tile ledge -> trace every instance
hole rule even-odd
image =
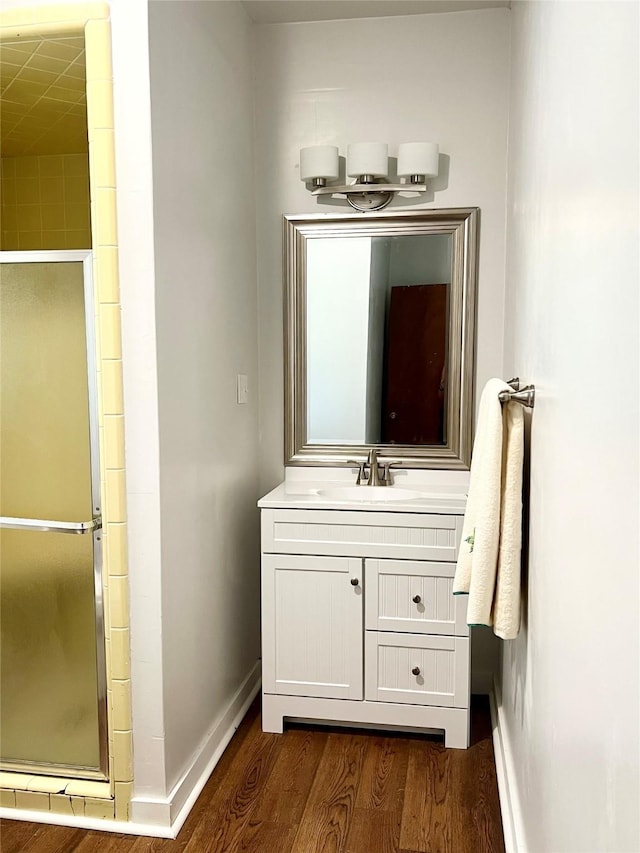
[[[16,790],[33,792],[62,794],[69,796],[91,797],[98,799],[113,799],[110,782],[97,782],[89,780],[73,780],[57,777],[32,775],[2,771],[0,775],[0,788],[8,790]]]

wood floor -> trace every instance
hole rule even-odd
[[[472,745],[469,750],[445,750],[438,738],[299,726],[289,728],[283,736],[261,733],[258,702],[254,703],[205,787],[176,840],[152,839],[6,820],[0,823],[0,850],[4,853],[229,853],[237,851],[256,853],[504,853],[488,704],[483,697],[473,703]]]

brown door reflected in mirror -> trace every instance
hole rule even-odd
[[[435,445],[446,443],[445,426],[445,367],[448,317],[447,306],[448,286],[444,284],[391,287],[385,354],[382,425],[382,439],[383,443]]]

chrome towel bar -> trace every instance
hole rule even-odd
[[[535,400],[535,386],[531,384],[520,388],[520,381],[518,377],[510,379],[507,383],[513,388],[513,391],[500,391],[499,398],[501,402],[518,402],[529,408],[533,408]]]

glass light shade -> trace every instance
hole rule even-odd
[[[339,154],[337,146],[325,145],[319,145],[300,149],[300,178],[304,181],[310,181],[318,178],[335,179],[339,177]]]
[[[438,144],[425,142],[400,143],[398,150],[397,173],[399,177],[410,177],[414,175],[436,176],[438,172],[439,150]]]
[[[348,145],[347,158],[347,174],[351,177],[357,177],[365,175],[376,177],[386,177],[388,173],[388,145],[384,143],[356,143]]]

